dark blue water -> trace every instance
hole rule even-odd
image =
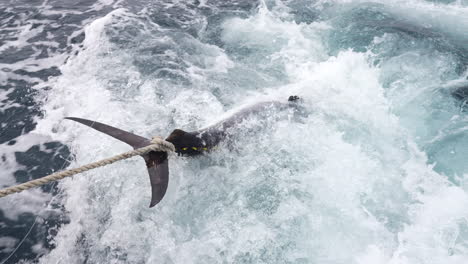
[[[212,123],[231,109],[266,99],[281,99],[296,93],[304,99],[304,107],[312,114],[300,122],[290,120],[270,123],[267,132],[256,134],[239,129],[241,138],[233,151],[223,149],[199,159],[174,158],[171,162],[171,180],[167,196],[157,208],[147,209],[148,183],[141,161],[134,160],[0,199],[0,263],[36,262],[47,263],[449,263],[466,263],[468,256],[468,161],[468,3],[464,1],[306,1],[300,0],[274,1],[7,1],[0,3],[0,133],[1,165],[0,188],[44,176],[52,172],[83,164],[127,150],[123,145],[62,119],[73,115],[107,122],[146,136],[165,135],[175,128],[195,129]]]
[[[1,125],[0,142],[2,146],[2,187],[6,187],[15,182],[19,183],[38,178],[67,167],[71,158],[69,148],[61,142],[34,135],[37,120],[43,117],[42,102],[37,97],[40,92],[50,90],[46,83],[49,79],[61,75],[59,68],[84,40],[83,26],[110,11],[112,7],[95,5],[95,1],[5,1],[0,4],[0,13],[1,25],[0,29],[1,99],[0,121]],[[0,231],[2,242],[0,246],[0,261],[7,263],[16,263],[20,260],[33,260],[53,248],[52,239],[60,226],[68,221],[63,208],[58,199],[50,200],[51,195],[58,197],[58,190],[55,183],[42,186],[34,195],[24,195],[2,202],[0,214]]]

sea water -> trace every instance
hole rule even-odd
[[[75,167],[129,150],[128,146],[84,126],[62,119],[67,116],[77,116],[107,123],[146,137],[166,136],[174,129],[194,130],[211,124],[245,105],[268,100],[286,101],[290,95],[299,95],[305,115],[298,118],[288,112],[285,116],[251,117],[238,128],[234,143],[197,158],[170,156],[170,180],[166,196],[155,208],[148,208],[151,193],[144,160],[134,158],[0,200],[0,260],[9,263],[244,263],[468,263],[468,74],[468,1],[383,0],[195,1],[11,1],[1,4],[1,69],[2,187],[8,186],[69,167]]]

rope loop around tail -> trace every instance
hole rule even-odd
[[[175,148],[173,144],[165,140],[160,137],[155,137],[151,140],[151,144],[145,147],[140,148],[120,154],[110,158],[105,159],[95,162],[76,168],[60,172],[54,173],[38,179],[33,180],[17,185],[13,186],[0,190],[0,198],[7,196],[11,194],[20,192],[34,187],[43,185],[53,181],[55,181],[81,173],[90,170],[108,165],[116,162],[122,160],[130,158],[134,156],[142,155],[152,151],[174,152]]]
[[[175,147],[172,143],[165,140],[161,137],[159,136],[152,137],[151,144],[160,146],[160,150],[158,151],[171,152],[175,152]]]

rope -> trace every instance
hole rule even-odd
[[[142,155],[152,151],[174,152],[175,148],[173,144],[164,140],[159,137],[154,137],[151,141],[151,145],[123,153],[110,158],[105,159],[82,166],[81,167],[68,170],[51,174],[47,176],[14,186],[13,186],[0,190],[0,198],[7,196],[11,194],[20,192],[34,187],[43,185],[53,181],[55,181],[81,173],[97,168],[105,166],[116,162],[122,160],[130,158],[134,156]]]

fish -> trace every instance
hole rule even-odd
[[[175,152],[180,156],[197,156],[208,152],[215,148],[221,142],[232,135],[226,131],[234,128],[250,116],[272,109],[277,110],[281,110],[297,106],[297,102],[301,99],[297,96],[290,96],[286,103],[275,101],[260,102],[242,109],[236,112],[232,115],[210,126],[194,131],[188,132],[181,129],[174,129],[165,140],[173,144],[175,148]],[[151,188],[151,199],[149,207],[153,207],[161,201],[166,193],[169,181],[169,168],[168,153],[163,151],[152,151],[142,155],[146,165],[150,180]],[[151,145],[151,139],[99,122],[82,118],[74,117],[66,117],[65,119],[71,120],[79,123],[85,125],[127,144],[136,149]]]

